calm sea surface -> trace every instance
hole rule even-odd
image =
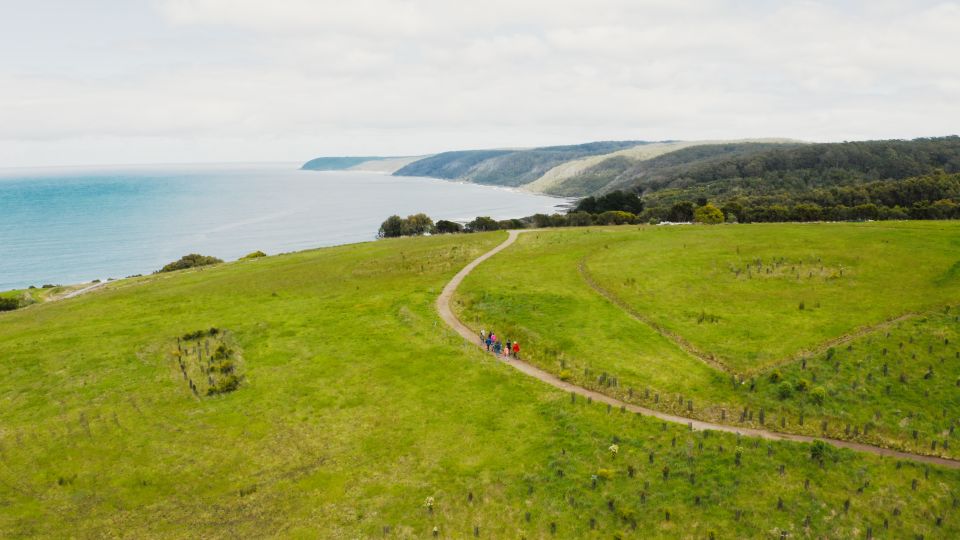
[[[423,178],[405,178],[373,173],[300,171],[295,164],[122,167],[112,168],[0,170],[0,291],[45,283],[64,284],[151,272],[187,253],[196,252],[231,260],[258,249],[270,254],[373,239],[380,223],[389,215],[424,212],[436,219],[463,221],[484,214],[499,219],[554,212],[564,200],[502,189]]]

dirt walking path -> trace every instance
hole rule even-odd
[[[90,292],[101,287],[107,284],[106,280],[102,282],[96,283],[83,288],[53,299],[51,301],[63,300],[76,297]]]
[[[711,430],[738,434],[770,440],[802,442],[808,443],[817,440],[821,440],[834,446],[868,453],[941,466],[960,470],[960,461],[940,457],[915,454],[859,443],[827,438],[821,438],[740,427],[703,421],[670,414],[628,403],[592,390],[581,387],[562,380],[552,374],[521,360],[501,358],[506,363],[525,374],[561,390],[632,412],[670,422],[685,424],[694,430]],[[454,293],[465,277],[480,264],[513,244],[519,235],[528,231],[510,230],[505,241],[471,262],[455,275],[442,291],[436,305],[440,316],[446,324],[468,341],[485,350],[478,335],[459,320],[452,310],[451,301]]]

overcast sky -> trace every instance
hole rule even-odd
[[[319,155],[414,155],[451,149],[559,144],[616,139],[680,139],[784,137],[824,141],[947,135],[960,132],[960,2],[873,1],[511,0],[29,0],[0,0],[0,167],[81,164],[244,161],[303,161]]]

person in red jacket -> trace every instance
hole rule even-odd
[[[514,341],[512,345],[512,350],[514,358],[520,359],[519,358],[519,353],[520,349],[519,342],[515,341]]]

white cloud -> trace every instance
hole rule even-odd
[[[598,0],[593,1],[493,0],[481,2],[359,0],[354,2],[293,0],[158,0],[150,10],[111,0],[99,0],[100,11],[64,2],[55,14],[23,11],[0,21],[0,46],[18,53],[0,58],[0,166],[113,161],[304,160],[316,154],[421,153],[461,147],[531,145],[620,138],[661,139],[784,136],[821,140],[935,135],[955,132],[960,122],[960,74],[955,68],[959,50],[960,5],[955,2],[719,2]]]

